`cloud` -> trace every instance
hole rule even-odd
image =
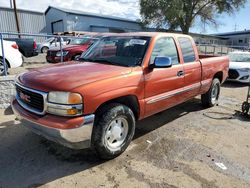
[[[106,15],[118,16],[119,17],[131,19],[133,20],[140,19],[139,4],[139,0],[84,0],[48,0],[36,1],[34,4],[34,0],[19,0],[15,3],[17,3],[17,8],[24,9],[39,11],[44,12],[49,5],[57,7],[67,8],[68,9],[84,11],[92,13],[96,13]],[[0,5],[9,7],[10,5],[8,0],[0,0]]]

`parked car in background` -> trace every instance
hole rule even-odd
[[[72,38],[68,40],[70,41],[68,45],[62,47],[62,49],[63,50],[62,55],[59,47],[49,49],[47,52],[46,60],[50,63],[57,63],[61,61],[61,54],[63,57],[63,61],[77,60],[81,55],[84,52],[96,41],[99,39],[97,38],[93,38],[89,36],[88,36],[84,38]]]
[[[250,52],[233,52],[229,53],[230,64],[229,67],[229,75],[228,80],[231,81],[235,81],[243,83],[249,83],[250,81]]]
[[[17,46],[16,42],[9,41],[3,40],[4,53],[5,59],[6,64],[7,62],[6,70],[8,71],[9,68],[14,68],[18,67],[22,65],[22,55],[19,51],[18,48],[18,44]],[[1,44],[0,46],[0,75],[4,75],[4,69],[3,58]]]
[[[35,40],[34,39],[24,38],[5,38],[6,41],[15,41],[19,48],[19,50],[25,58],[26,57],[30,57],[37,56],[38,54],[37,49],[37,45]]]
[[[47,39],[42,43],[38,43],[37,46],[39,54],[40,53],[47,53],[47,51],[51,48],[55,47],[59,47],[60,45],[60,38],[56,37],[52,37]],[[61,41],[62,45],[67,45],[69,41],[67,38],[61,38]]]
[[[82,149],[91,146],[101,158],[110,159],[118,156],[128,147],[134,135],[136,121],[160,112],[184,102],[200,94],[203,107],[211,107],[217,104],[220,92],[220,85],[226,80],[228,73],[229,60],[227,56],[223,57],[199,56],[198,51],[193,39],[187,35],[164,33],[139,33],[129,33],[113,34],[103,37],[86,51],[77,62],[72,61],[35,69],[20,75],[17,79],[16,84],[17,94],[12,102],[12,108],[18,119],[26,126],[36,133],[56,142],[75,149]]]

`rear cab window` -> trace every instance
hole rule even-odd
[[[184,63],[188,63],[193,62],[196,60],[195,53],[193,47],[192,42],[189,38],[185,37],[180,37],[179,36],[178,41],[180,45],[183,57]]]

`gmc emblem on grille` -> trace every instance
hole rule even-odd
[[[25,93],[20,92],[20,98],[25,101],[28,102],[32,102],[30,100],[30,96],[23,94]]]

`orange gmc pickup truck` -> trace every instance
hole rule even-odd
[[[228,57],[218,57],[199,55],[193,39],[189,36],[180,34],[164,33],[138,33],[109,34],[105,36],[83,53],[79,60],[38,68],[22,74],[16,79],[16,95],[12,101],[12,109],[21,123],[36,133],[45,137],[50,140],[57,142],[74,149],[93,148],[100,157],[106,159],[114,158],[123,152],[128,146],[134,136],[136,121],[152,115],[184,102],[200,94],[203,107],[212,107],[217,103],[220,91],[220,85],[224,82],[228,75],[229,62]]]

